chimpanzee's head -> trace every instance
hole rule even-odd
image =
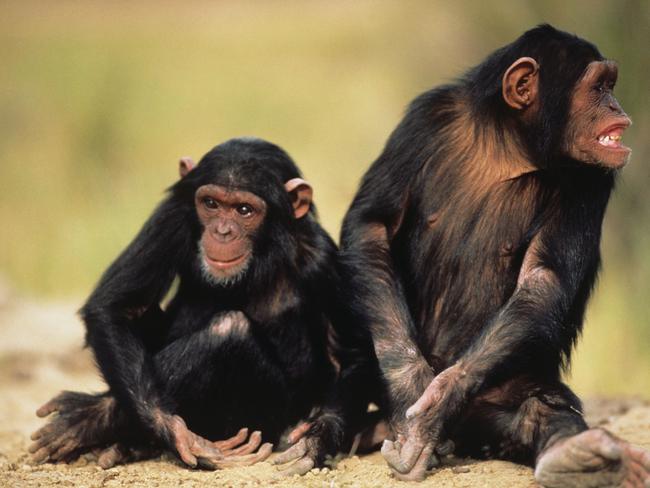
[[[228,285],[239,281],[250,267],[269,259],[268,252],[280,254],[290,246],[296,219],[303,219],[311,210],[312,188],[301,176],[299,170],[287,154],[277,146],[259,139],[240,138],[230,140],[215,147],[203,157],[196,167],[190,158],[182,158],[180,162],[180,172],[183,184],[192,187],[193,199],[200,230],[198,246],[198,257],[203,276],[208,283],[215,285]]]
[[[534,161],[545,166],[558,159],[567,158],[582,163],[599,165],[611,169],[618,169],[627,163],[631,150],[621,144],[622,133],[632,123],[614,96],[613,89],[617,79],[617,64],[605,59],[594,45],[573,35],[558,30],[548,25],[542,25],[523,34],[519,39],[492,54],[485,63],[469,74],[478,88],[477,95],[500,113],[519,121],[522,135]]]

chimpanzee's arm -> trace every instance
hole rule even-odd
[[[472,345],[453,365],[444,371],[434,380],[420,400],[408,412],[408,416],[416,415],[432,405],[447,416],[455,414],[466,399],[478,391],[487,379],[501,368],[512,367],[527,361],[544,358],[544,365],[549,364],[558,367],[568,355],[579,330],[585,301],[591,288],[598,261],[591,256],[559,263],[550,263],[543,256],[550,255],[543,236],[537,236],[526,253],[515,292]],[[541,374],[554,374],[558,371],[540,371]],[[568,266],[563,269],[556,268],[555,264]],[[533,372],[536,366],[532,365],[526,369]]]
[[[161,419],[162,415],[172,412],[173,405],[171,399],[163,397],[156,385],[156,379],[151,357],[135,333],[142,315],[152,307],[156,306],[168,290],[175,275],[193,248],[191,237],[192,233],[188,226],[187,209],[171,197],[159,206],[133,241],[107,270],[80,313],[87,327],[87,342],[93,350],[98,365],[111,391],[122,405],[159,437],[169,441],[171,436]]]
[[[341,450],[343,443],[360,431],[367,416],[368,403],[376,398],[376,391],[379,380],[376,365],[373,359],[372,345],[368,332],[351,321],[345,291],[341,289],[340,270],[337,261],[337,250],[330,238],[320,231],[310,239],[309,259],[305,260],[301,269],[305,278],[303,285],[309,296],[309,303],[319,303],[318,309],[324,311],[326,330],[321,331],[322,337],[315,343],[325,349],[330,362],[327,369],[331,373],[323,375],[320,389],[324,391],[321,402],[307,419],[299,424],[288,436],[288,442],[293,445],[274,460],[283,475],[304,474],[313,468],[322,466],[327,454],[334,455]]]
[[[408,440],[399,453],[389,445],[384,452],[391,466],[401,473],[408,473],[418,461],[427,446],[436,445],[444,438],[446,426],[459,414],[466,403],[485,383],[495,373],[506,368],[516,368],[524,362],[538,360],[539,364],[559,366],[568,358],[574,342],[581,328],[584,309],[595,279],[599,262],[598,244],[600,240],[601,224],[608,193],[601,194],[594,188],[594,195],[589,205],[580,204],[567,197],[552,215],[546,216],[546,223],[532,240],[525,254],[515,292],[466,352],[451,366],[438,375],[430,384],[420,399],[408,409],[409,427]],[[539,371],[547,375],[558,375],[557,371]],[[535,366],[528,366],[526,371],[535,371]],[[582,202],[585,196],[573,195]]]
[[[347,298],[351,304],[353,315],[370,333],[379,367],[385,381],[393,415],[398,418],[402,416],[410,400],[416,398],[433,377],[433,372],[416,345],[413,334],[414,327],[389,251],[388,235],[389,229],[382,223],[358,223],[355,232],[360,236],[345,246],[342,257],[346,270],[345,282],[350,291]]]
[[[401,419],[410,402],[415,400],[435,375],[414,341],[414,326],[390,252],[390,242],[400,227],[410,197],[409,190],[429,157],[429,143],[426,138],[437,131],[429,126],[432,117],[422,117],[418,112],[422,106],[429,106],[427,101],[415,99],[409,112],[391,136],[383,153],[368,171],[344,221],[341,239],[342,282],[345,289],[345,300],[350,306],[355,326],[365,328],[371,335],[375,354],[388,391],[388,399],[394,420]]]

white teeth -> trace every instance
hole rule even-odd
[[[598,142],[602,145],[615,147],[613,146],[618,146],[618,142],[622,139],[622,135],[603,135],[598,137]]]
[[[601,136],[597,139],[601,142],[618,141],[622,139],[622,136],[618,135],[603,135],[605,136]]]

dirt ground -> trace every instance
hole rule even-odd
[[[139,486],[156,487],[242,486],[323,487],[383,487],[393,485],[410,486],[395,481],[378,453],[341,459],[335,469],[314,470],[303,477],[277,479],[276,469],[266,462],[251,467],[209,472],[186,469],[169,456],[105,470],[100,469],[90,454],[70,465],[34,465],[26,452],[29,434],[43,423],[33,414],[37,407],[62,389],[100,391],[103,385],[95,372],[90,355],[82,346],[82,327],[75,315],[79,303],[37,303],[17,297],[0,286],[0,486],[15,487],[50,486],[101,487]],[[449,458],[441,469],[435,470],[419,487],[470,487],[511,488],[535,486],[531,469],[510,463],[498,461],[479,462],[474,460]],[[602,425],[632,442],[650,448],[650,405],[640,400],[629,399],[601,400],[586,402],[588,420],[593,425]]]

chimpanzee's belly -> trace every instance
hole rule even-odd
[[[514,292],[524,255],[534,232],[534,220],[539,211],[539,205],[527,206],[513,196],[512,182],[468,203],[459,198],[447,207],[422,211],[413,210],[411,218],[406,217],[406,224],[412,227],[411,231],[397,236],[391,250],[404,287],[406,298],[415,324],[418,343],[424,354],[432,357],[432,363],[441,362],[445,365],[455,360],[498,313]],[[514,190],[520,191],[521,181]]]

